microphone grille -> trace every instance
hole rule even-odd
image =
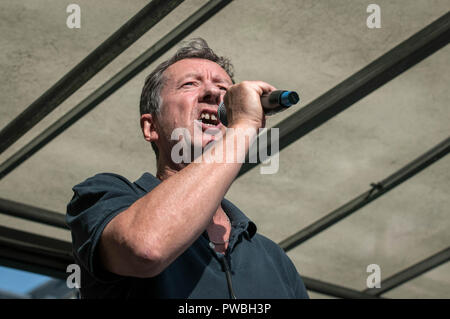
[[[228,124],[226,110],[225,106],[223,102],[222,101],[219,105],[218,110],[218,115],[219,119],[223,125],[228,126]]]

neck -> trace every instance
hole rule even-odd
[[[167,179],[171,176],[177,173],[179,171],[168,168],[162,169],[160,169],[158,168],[156,175],[157,178],[162,181]]]
[[[186,166],[187,165],[181,164],[176,164],[166,159],[166,157],[162,155],[160,155],[157,160],[157,170],[156,177],[162,181],[166,179],[180,171],[182,168]]]

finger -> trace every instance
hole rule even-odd
[[[268,94],[269,93],[273,91],[277,90],[275,87],[265,82],[261,81],[254,81],[254,84],[260,89],[259,91],[260,95]]]

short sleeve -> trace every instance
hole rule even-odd
[[[107,272],[100,267],[98,255],[96,257],[96,248],[102,233],[107,224],[116,216],[125,210],[138,200],[139,196],[132,184],[125,178],[115,174],[106,173],[96,175],[73,187],[74,195],[67,207],[66,221],[70,228],[72,236],[73,252],[76,258],[89,273],[95,279],[103,282],[119,278],[119,277]]]
[[[303,281],[295,266],[283,249],[277,245],[284,260],[283,263],[283,267],[288,275],[289,279],[289,283],[292,287],[295,299],[310,299]]]
[[[294,274],[295,278],[295,285],[294,289],[295,293],[295,298],[300,299],[309,299],[309,296],[307,292],[306,288],[302,279],[296,270]]]

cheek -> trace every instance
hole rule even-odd
[[[160,117],[161,129],[165,137],[170,139],[172,132],[177,128],[187,128],[192,137],[193,135],[193,130],[195,114],[195,108],[197,101],[197,97],[195,92],[184,92],[183,94],[175,92],[170,92],[163,98],[163,102],[161,106],[161,112]]]
[[[177,106],[173,101],[169,100],[166,101],[161,105],[160,114],[160,118],[161,124],[162,122],[165,127],[171,127],[174,123],[178,122],[177,115]]]
[[[181,115],[175,110],[171,110],[170,112],[166,111],[168,110],[164,111],[161,109],[160,119],[159,123],[160,123],[159,128],[166,140],[171,140],[172,133],[173,133],[175,129],[185,127],[187,126],[182,122],[180,117]]]

